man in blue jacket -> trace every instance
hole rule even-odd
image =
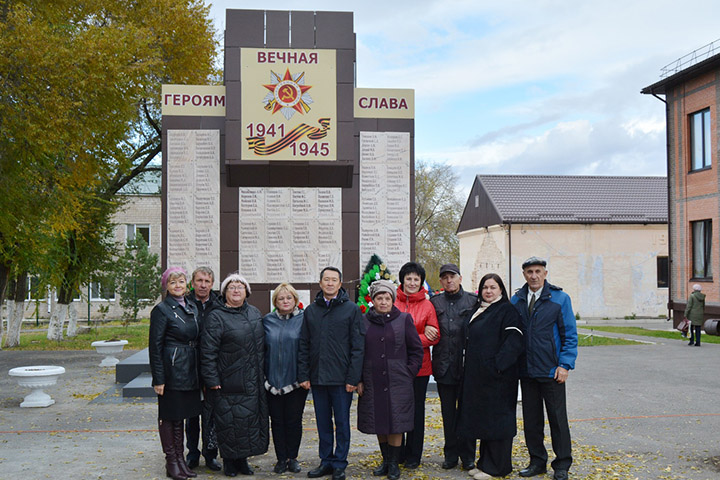
[[[303,388],[312,390],[319,441],[319,455],[322,463],[306,475],[310,478],[317,478],[332,474],[332,480],[344,480],[350,443],[350,406],[362,373],[364,350],[364,325],[359,307],[351,301],[342,285],[341,271],[334,267],[325,267],[320,274],[320,291],[312,304],[305,309],[298,354],[298,381]]]
[[[553,449],[556,457],[553,461],[554,480],[566,480],[572,463],[571,440],[567,415],[565,386],[569,372],[574,366],[577,355],[577,334],[575,318],[570,298],[562,289],[547,282],[546,260],[536,257],[531,257],[523,263],[522,268],[526,283],[510,300],[522,317],[525,329],[526,357],[521,366],[522,401],[525,438],[530,457],[530,465],[518,473],[524,478],[546,473],[548,454],[544,446],[544,419],[543,402],[548,415]]]

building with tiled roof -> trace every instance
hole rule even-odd
[[[574,310],[582,317],[592,318],[615,317],[656,317],[667,314],[667,179],[663,177],[575,176],[544,175],[477,175],[458,227],[461,267],[464,288],[475,292],[481,276],[492,271],[501,275],[511,293],[525,283],[520,266],[525,259],[533,255],[547,258],[550,283],[560,286],[572,297]]]

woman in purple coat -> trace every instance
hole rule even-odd
[[[377,435],[384,462],[372,473],[377,476],[387,475],[390,480],[397,480],[401,476],[398,463],[401,448],[402,434],[413,429],[414,410],[413,381],[421,366],[423,357],[423,348],[411,315],[400,311],[394,304],[396,293],[395,284],[386,280],[377,280],[369,287],[373,305],[364,316],[366,332],[362,380],[358,386],[358,430],[364,433]]]

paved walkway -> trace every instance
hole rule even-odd
[[[705,344],[702,348],[688,347],[684,341],[659,339],[658,343],[633,346],[581,347],[576,370],[572,373],[567,387],[575,461],[570,473],[572,479],[678,479],[701,480],[720,478],[720,416],[718,368],[720,364],[720,345]],[[101,358],[95,352],[20,352],[7,350],[0,351],[0,478],[29,480],[47,478],[93,479],[165,479],[162,454],[156,428],[156,405],[154,401],[123,401],[114,385],[114,371],[97,367]],[[56,386],[46,390],[58,402],[51,407],[39,409],[20,409],[19,405],[27,391],[18,386],[6,373],[12,367],[41,364],[63,365],[67,371]],[[423,466],[414,472],[403,471],[403,478],[432,479],[469,479],[459,468],[449,472],[441,469],[442,433],[438,400],[432,392],[429,396]],[[370,470],[378,458],[375,438],[353,430],[349,476],[356,479],[371,478]],[[305,478],[305,472],[317,464],[317,443],[312,406],[308,404],[305,417],[305,433],[300,458],[304,470],[297,478]],[[275,458],[269,453],[250,459],[258,478],[292,478],[271,473]],[[514,464],[517,470],[525,466],[527,459],[521,432],[515,441]],[[198,479],[227,478],[200,467]],[[551,479],[550,474],[536,478]],[[520,478],[514,473],[509,478]]]

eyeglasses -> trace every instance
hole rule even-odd
[[[232,291],[242,291],[246,289],[247,288],[243,285],[241,284],[239,285],[232,285],[227,287],[227,290]]]

